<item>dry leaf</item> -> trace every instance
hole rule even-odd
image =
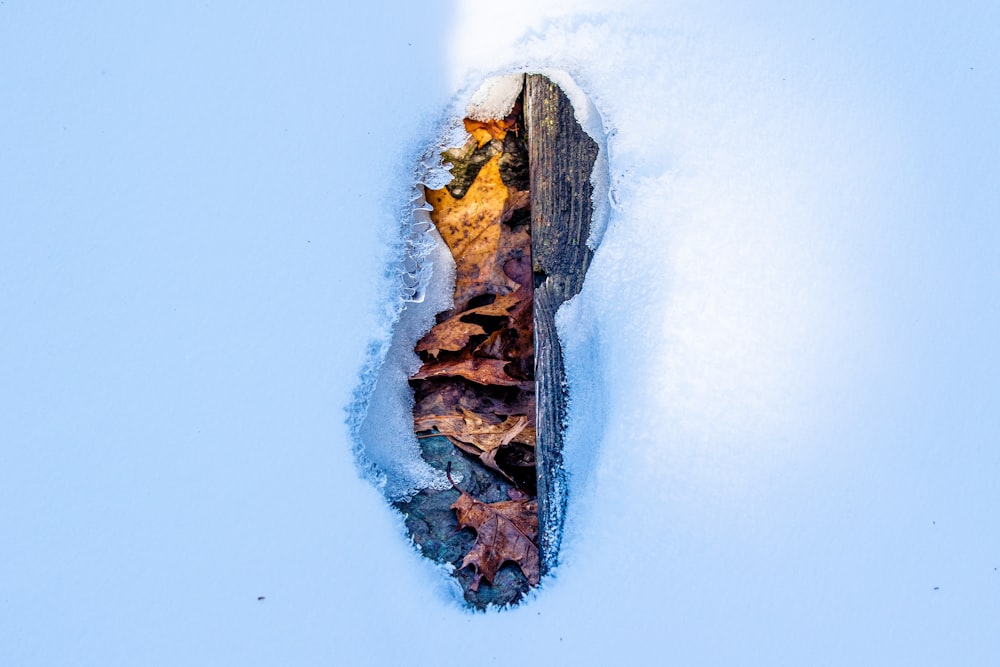
[[[520,441],[533,433],[534,429],[522,436],[525,431],[529,429],[529,419],[523,415],[509,417],[500,424],[489,423],[477,414],[463,409],[461,416],[453,415],[432,415],[415,419],[415,426],[418,431],[437,429],[438,434],[474,447],[480,452],[488,452],[515,440]]]
[[[425,364],[411,379],[415,380],[442,377],[461,377],[481,385],[521,386],[525,383],[508,375],[506,368],[511,362],[504,360],[473,357],[456,361],[450,361]]]
[[[491,585],[497,572],[505,562],[512,561],[518,565],[531,585],[539,582],[539,552],[535,542],[538,530],[537,501],[513,500],[486,504],[463,492],[451,507],[455,510],[459,528],[472,528],[478,533],[473,547],[464,558],[460,569],[471,565],[477,573],[469,589],[477,591],[481,579],[485,578]]]
[[[438,356],[441,350],[458,351],[464,348],[473,336],[486,334],[486,332],[480,325],[463,321],[457,316],[432,328],[430,332],[421,339],[415,348],[417,352],[425,352],[434,357]]]
[[[473,120],[468,118],[464,119],[464,125],[467,132],[475,138],[479,147],[481,147],[490,141],[495,139],[502,140],[508,131],[516,127],[516,121],[513,115],[505,119],[497,120],[479,121]]]
[[[533,393],[509,387],[485,387],[457,378],[448,377],[415,382],[415,404],[413,413],[416,420],[427,416],[449,414],[460,415],[462,408],[483,416],[495,415],[497,423],[510,415],[528,415],[530,421],[534,423],[535,405]],[[417,431],[426,430],[418,427]]]
[[[507,560],[516,563],[533,586],[539,579],[538,527],[535,466],[534,334],[533,305],[534,277],[531,259],[529,192],[519,189],[528,183],[526,150],[516,132],[521,107],[519,101],[507,119],[464,122],[472,138],[465,146],[442,153],[452,163],[456,173],[453,185],[425,193],[433,222],[455,259],[454,309],[439,315],[439,321],[415,346],[424,364],[409,380],[414,390],[414,428],[418,433],[446,436],[453,445],[511,482],[510,501],[486,504],[463,492],[453,505],[460,528],[473,528],[477,534],[475,544],[462,561],[460,568],[472,566],[476,573],[470,589],[476,591],[482,578],[492,583],[497,572]]]
[[[434,326],[421,340],[415,348],[417,352],[427,352],[430,356],[437,357],[441,350],[452,351],[458,351],[464,348],[472,337],[487,334],[486,330],[480,325],[467,321],[468,316],[507,316],[509,311],[521,302],[522,297],[516,293],[500,296],[492,303],[461,312]]]
[[[514,211],[526,207],[529,201],[528,192],[511,191],[499,176],[499,155],[489,160],[482,168],[470,188],[461,199],[455,199],[445,188],[426,191],[425,197],[433,209],[430,214],[434,224],[451,251],[456,263],[455,306],[463,311],[471,298],[483,294],[508,294],[520,286],[504,272],[503,267],[509,258],[503,254],[502,222],[510,219]]]

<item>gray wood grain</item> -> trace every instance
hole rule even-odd
[[[567,489],[562,453],[566,411],[566,387],[562,351],[555,324],[555,314],[561,304],[580,292],[593,252],[586,246],[593,212],[591,174],[598,155],[598,146],[576,121],[572,105],[560,88],[543,75],[532,74],[526,76],[524,116],[528,140],[531,200],[532,260],[535,279],[534,309],[537,436],[536,451],[538,479],[539,541],[543,573],[557,564],[567,500]]]

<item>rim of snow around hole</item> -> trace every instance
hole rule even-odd
[[[408,207],[399,229],[397,260],[387,270],[398,291],[385,303],[386,325],[382,335],[369,346],[368,359],[348,413],[356,460],[363,474],[393,503],[408,500],[422,489],[444,490],[451,487],[445,475],[424,460],[409,417],[414,403],[408,380],[421,364],[413,349],[416,342],[434,325],[437,314],[450,308],[456,263],[432,221],[424,190],[441,188],[452,178],[441,157],[442,151],[466,139],[462,118],[484,119],[510,113],[526,74],[542,74],[558,86],[570,101],[577,122],[594,141],[599,149],[590,174],[592,212],[587,245],[593,250],[600,244],[610,215],[607,139],[601,117],[592,101],[564,71],[546,69],[507,71],[486,78],[476,89],[458,96],[441,126],[435,141],[429,142],[419,164]],[[450,574],[454,568],[440,563],[441,572]],[[462,594],[452,588],[451,596],[462,602]],[[455,473],[456,482],[463,483],[461,474]]]

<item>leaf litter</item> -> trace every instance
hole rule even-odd
[[[539,580],[538,523],[535,464],[535,414],[533,284],[526,143],[523,137],[520,99],[506,118],[486,120],[464,119],[469,138],[464,146],[446,150],[441,156],[452,165],[453,181],[439,189],[425,191],[431,219],[454,258],[456,275],[453,308],[438,315],[436,324],[414,347],[423,364],[409,379],[414,392],[413,424],[426,460],[439,468],[461,472],[464,486],[441,491],[425,488],[409,501],[396,503],[406,516],[412,539],[427,556],[454,565],[453,574],[463,586],[466,602],[477,608],[514,604]]]

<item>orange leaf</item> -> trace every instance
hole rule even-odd
[[[455,306],[461,311],[472,297],[486,293],[508,294],[520,286],[504,272],[503,267],[509,258],[503,251],[506,243],[502,236],[502,222],[510,219],[514,211],[528,206],[529,198],[528,192],[512,191],[501,180],[499,168],[499,155],[492,157],[483,167],[462,199],[454,199],[446,188],[425,191],[426,200],[433,208],[430,215],[434,224],[451,251],[456,263]]]
[[[466,118],[464,124],[466,131],[476,139],[479,147],[481,147],[493,139],[504,139],[508,130],[512,128],[516,125],[516,121],[511,118],[496,120],[478,121]]]

